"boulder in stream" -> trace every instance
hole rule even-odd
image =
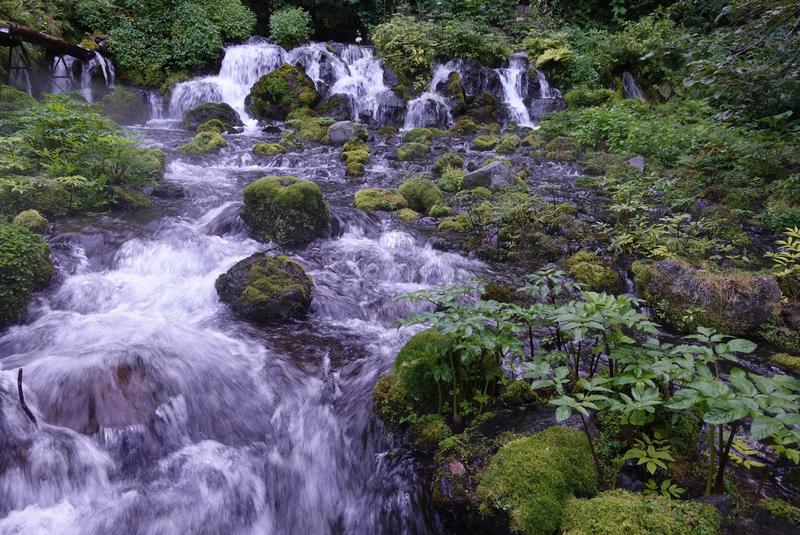
[[[339,121],[334,123],[328,127],[327,134],[329,140],[332,144],[339,145],[343,144],[353,137],[357,131],[357,126],[351,121]]]
[[[183,120],[183,127],[189,130],[196,130],[201,125],[215,118],[228,127],[243,126],[241,120],[237,112],[229,105],[225,103],[204,103],[184,113]]]
[[[234,312],[240,316],[258,323],[273,323],[304,317],[311,304],[313,281],[306,273],[302,266],[286,256],[275,256],[262,253],[257,253],[239,262],[216,280],[215,287],[222,301],[230,305]]]
[[[286,64],[277,69],[261,77],[252,88],[246,100],[246,105],[250,114],[260,120],[286,120],[290,112],[302,108],[312,108],[320,102],[320,95],[310,77],[298,66]]]
[[[514,184],[514,177],[511,169],[503,162],[499,161],[495,161],[472,172],[466,174],[463,179],[463,187],[466,189],[471,189],[479,187],[484,187],[493,190],[501,189],[510,186]]]
[[[284,245],[302,245],[327,234],[329,226],[328,207],[318,186],[313,182],[290,176],[266,176],[248,185],[243,192],[244,202],[241,215],[248,228],[255,234],[263,239],[271,240]]]

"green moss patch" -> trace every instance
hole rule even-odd
[[[356,192],[354,199],[354,203],[355,207],[363,210],[370,211],[382,210],[383,211],[393,211],[407,207],[407,201],[403,196],[396,192],[391,190],[374,188],[368,188]]]
[[[219,132],[207,130],[197,133],[193,139],[185,144],[181,145],[178,150],[183,154],[192,155],[196,155],[205,154],[217,151],[228,146],[227,141],[221,136]]]
[[[618,273],[610,266],[599,258],[596,254],[586,251],[580,251],[563,262],[569,268],[571,276],[586,289],[599,292],[608,292],[610,293],[620,291],[622,284],[622,280]]]
[[[287,150],[281,145],[276,143],[272,143],[258,142],[253,146],[252,151],[253,154],[259,156],[273,156],[279,154],[284,154]]]
[[[43,234],[47,229],[48,221],[41,213],[34,209],[30,209],[21,212],[15,216],[13,223],[23,227],[37,234]]]
[[[286,120],[290,112],[302,108],[311,108],[320,102],[320,96],[311,80],[301,67],[285,64],[278,69],[263,76],[252,88],[247,100],[248,110],[251,115],[262,120]]]
[[[423,214],[427,214],[434,205],[442,202],[443,198],[442,194],[438,187],[428,179],[417,177],[406,180],[399,188],[398,191],[407,201],[409,207]]]
[[[412,142],[410,143],[405,143],[399,147],[398,147],[396,155],[399,160],[404,161],[421,159],[430,152],[430,145],[424,143]]]
[[[493,135],[478,135],[473,141],[472,148],[476,150],[483,151],[488,151],[494,149],[497,145],[499,141],[497,137]]]
[[[54,271],[49,256],[50,252],[47,244],[42,237],[19,225],[7,225],[0,223],[0,327],[16,321],[25,310],[34,291],[43,288],[50,280]]]

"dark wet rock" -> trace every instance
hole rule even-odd
[[[384,65],[384,82],[388,87],[393,88],[401,84],[400,79],[396,72],[392,68],[387,65]]]
[[[282,131],[281,127],[277,125],[267,125],[262,128],[262,132],[269,134],[280,134]]]
[[[328,129],[327,133],[329,140],[332,144],[339,145],[343,144],[352,138],[356,133],[357,127],[352,121],[340,121],[332,124]]]
[[[380,94],[377,98],[377,111],[376,115],[373,119],[382,125],[389,126],[402,126],[405,117],[406,109],[406,102],[391,91],[387,91]]]
[[[461,62],[461,83],[466,93],[471,96],[477,96],[488,93],[498,99],[502,99],[504,93],[501,79],[498,73],[493,69],[485,66],[473,60],[466,60]]]
[[[713,495],[703,496],[697,499],[698,501],[714,507],[719,515],[723,524],[726,524],[735,507],[735,504],[730,496],[723,494],[717,494]]]
[[[494,190],[501,189],[510,186],[514,183],[514,179],[512,171],[509,166],[502,162],[493,162],[488,165],[466,174],[463,179],[463,188],[470,189],[480,187],[485,187]]]
[[[237,112],[229,105],[225,103],[206,103],[200,105],[185,113],[183,119],[183,127],[190,130],[196,130],[200,125],[213,119],[217,119],[223,123],[230,126],[240,126],[243,124]]]
[[[159,182],[152,190],[151,195],[154,197],[166,199],[174,199],[183,198],[185,195],[183,188],[176,184],[168,182]]]
[[[234,312],[238,315],[258,323],[269,323],[280,322],[305,317],[311,303],[313,282],[301,265],[286,256],[273,256],[262,253],[257,253],[239,262],[217,279],[215,286],[221,300],[230,305]]]
[[[529,113],[534,118],[541,118],[551,113],[562,111],[566,108],[566,102],[560,98],[549,98],[545,99],[536,99],[532,101],[529,107]]]
[[[696,324],[714,328],[727,334],[744,335],[754,330],[770,318],[780,303],[781,291],[774,277],[762,275],[748,275],[740,273],[711,273],[703,271],[683,262],[665,260],[650,264],[634,264],[634,273],[637,287],[645,299],[656,307],[662,319],[676,326],[682,325],[682,318],[691,311]]]
[[[646,163],[645,157],[641,156],[636,156],[626,161],[626,165],[627,164],[637,169],[641,172],[644,172]]]
[[[350,119],[352,116],[352,106],[349,96],[342,94],[333,94],[320,106],[319,111],[324,115],[336,118],[338,120],[342,121]]]

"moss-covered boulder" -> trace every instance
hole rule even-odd
[[[458,119],[450,130],[451,134],[462,135],[467,135],[475,133],[478,129],[477,124],[473,118],[469,117],[462,117]]]
[[[800,533],[800,508],[791,504],[784,500],[777,498],[767,498],[758,502],[754,511],[753,518],[755,524],[761,533],[767,533],[771,535],[786,535]]]
[[[365,166],[369,161],[371,152],[369,146],[362,140],[358,138],[352,138],[344,144],[340,158],[345,163],[346,171],[346,175],[351,177],[363,175],[365,171]]]
[[[504,134],[500,139],[498,145],[497,143],[496,152],[506,154],[510,154],[516,152],[521,142],[521,140],[519,136],[515,134]]]
[[[354,198],[354,204],[356,208],[367,211],[395,211],[399,209],[406,208],[408,204],[406,199],[400,194],[394,191],[386,189],[368,188],[356,192]]]
[[[497,145],[499,141],[497,137],[493,135],[478,135],[473,141],[472,148],[476,150],[483,151],[488,151],[494,149]]]
[[[412,142],[410,143],[405,143],[398,147],[396,154],[397,158],[402,161],[417,160],[426,156],[430,151],[430,145],[425,143]]]
[[[241,120],[237,112],[229,105],[225,103],[204,103],[184,113],[183,120],[183,127],[189,130],[196,130],[201,125],[215,118],[229,127],[242,126]]]
[[[193,139],[186,143],[180,146],[178,150],[183,154],[190,155],[199,155],[214,152],[228,146],[227,141],[223,138],[219,132],[211,130],[198,132]]]
[[[528,535],[551,535],[559,529],[566,502],[575,495],[591,495],[597,486],[597,476],[587,439],[581,431],[565,427],[555,426],[530,436],[511,441],[500,449],[492,459],[478,486],[477,492],[482,512],[507,522],[511,532]]]
[[[259,323],[270,323],[305,317],[311,303],[313,282],[300,264],[285,256],[273,256],[261,253],[257,253],[239,262],[216,280],[215,286],[221,300],[230,305],[237,315]]]
[[[781,291],[774,277],[735,272],[714,273],[701,270],[683,262],[665,260],[650,264],[636,263],[634,267],[635,282],[640,293],[652,306],[661,319],[677,327],[693,330],[695,325],[712,327],[724,333],[735,335],[745,335],[756,329],[770,318],[780,303]],[[693,325],[686,325],[683,318],[689,316],[694,318]]]
[[[114,91],[106,95],[101,101],[101,105],[105,114],[112,118],[116,122],[123,125],[138,124],[143,124],[149,119],[150,111],[148,105],[139,94],[127,90],[118,85]]]
[[[286,150],[282,145],[275,143],[271,143],[259,142],[254,145],[252,149],[252,153],[257,156],[272,156],[280,154],[284,154]]]
[[[34,291],[43,288],[50,280],[53,274],[53,268],[49,256],[49,248],[42,237],[20,225],[8,225],[0,223],[0,328],[17,320],[25,310]]]
[[[449,216],[452,212],[452,208],[442,202],[433,205],[430,209],[428,215],[432,217],[442,217]]]
[[[460,155],[453,152],[446,152],[435,162],[432,169],[434,176],[440,177],[448,168],[463,169],[464,161]]]
[[[214,131],[221,134],[228,132],[233,132],[234,130],[231,126],[225,123],[218,119],[212,119],[202,124],[197,127],[197,132],[210,131]]]
[[[609,265],[601,260],[599,256],[589,251],[580,251],[567,259],[563,262],[569,269],[570,275],[586,289],[591,291],[613,293],[622,290],[622,279],[618,273]]]
[[[418,212],[409,208],[403,208],[399,210],[394,214],[401,220],[406,223],[413,223],[420,219],[423,216]]]
[[[415,128],[405,132],[403,136],[403,141],[406,143],[419,143],[430,144],[435,139],[446,135],[446,132],[436,128]]]
[[[408,207],[420,213],[427,214],[434,205],[442,202],[443,197],[441,192],[437,186],[429,180],[421,177],[415,177],[407,180],[399,187],[398,192],[408,201]]]
[[[244,202],[241,215],[250,230],[261,238],[288,245],[299,245],[307,243],[319,237],[327,235],[329,226],[329,217],[327,205],[319,188],[315,183],[290,176],[267,176],[252,183],[245,188],[243,194]]]
[[[248,112],[254,117],[261,120],[285,120],[290,112],[302,107],[311,108],[318,104],[320,100],[320,95],[310,77],[298,66],[286,64],[277,69],[261,77],[251,89],[246,101]]]
[[[24,227],[37,234],[42,234],[47,230],[48,220],[38,211],[34,209],[28,209],[30,210],[25,210],[16,215],[13,221],[14,224]]]
[[[780,368],[790,373],[796,374],[800,374],[800,357],[785,353],[778,353],[771,356],[769,360],[771,364]]]
[[[152,201],[150,197],[141,191],[135,188],[117,185],[113,185],[111,189],[113,196],[114,209],[124,211],[133,211],[151,207]]]
[[[565,507],[561,528],[563,535],[714,535],[720,532],[720,519],[716,510],[711,506],[697,502],[686,502],[674,500],[661,496],[647,496],[620,490],[604,492],[592,499],[571,499]]]

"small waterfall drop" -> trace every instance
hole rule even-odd
[[[408,102],[408,108],[403,126],[403,130],[426,127],[449,127],[452,120],[452,116],[449,104],[446,97],[436,90],[438,85],[447,79],[451,72],[458,72],[458,64],[452,61],[445,64],[435,66],[433,76],[428,90],[416,98]]]
[[[380,61],[375,58],[372,49],[364,46],[348,45],[342,50],[341,57],[347,69],[343,76],[337,78],[330,90],[331,95],[340,94],[346,95],[350,102],[353,119],[358,120],[362,118],[377,118],[381,116],[381,96],[392,92],[385,84],[383,67]]]
[[[527,57],[522,54],[516,54],[510,59],[508,67],[504,68],[498,70],[504,93],[503,100],[507,107],[511,121],[515,123],[519,126],[532,128],[537,126],[532,120],[524,100],[527,95],[527,84],[523,83],[524,78],[527,73],[528,65]]]
[[[96,54],[92,59],[81,64],[81,93],[88,102],[93,102],[92,80],[95,72],[99,69],[104,78],[106,89],[113,90],[115,85],[115,71],[112,62],[104,57],[100,54]]]
[[[630,72],[626,71],[622,75],[622,81],[624,94],[625,98],[634,99],[641,101],[645,101],[645,95],[638,85],[633,75]]]
[[[562,97],[561,93],[556,89],[551,87],[544,72],[537,69],[536,72],[540,90],[540,98],[545,99],[554,99]]]

